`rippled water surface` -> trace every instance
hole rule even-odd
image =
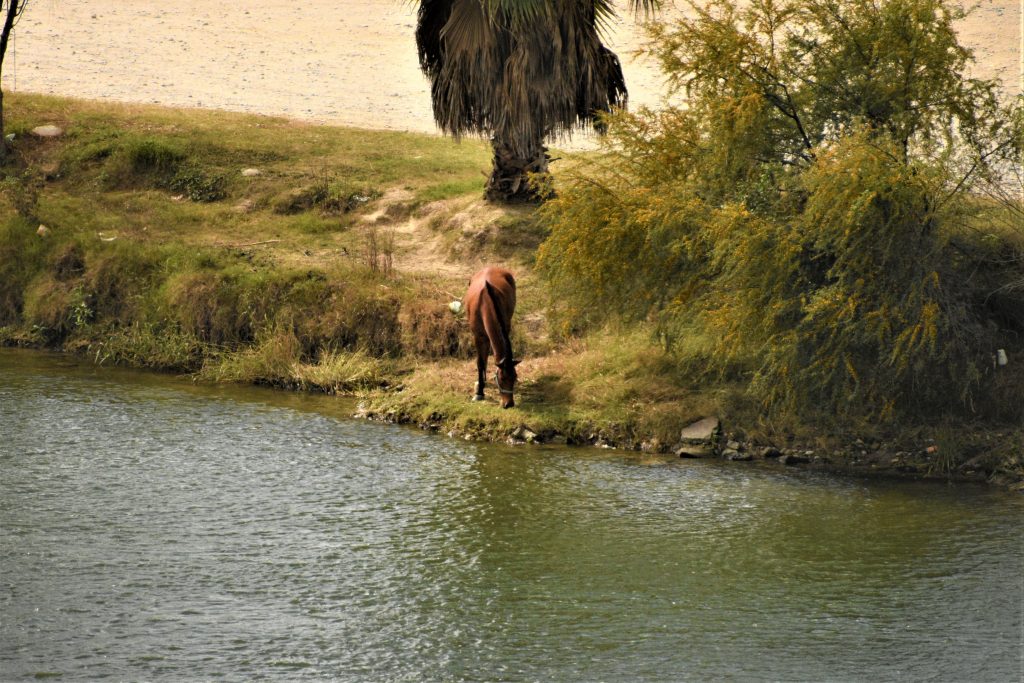
[[[856,481],[721,463],[658,461],[589,451],[512,449],[471,444],[346,418],[353,406],[338,399],[248,389],[199,387],[173,378],[91,367],[40,354],[0,350],[0,680],[23,680],[51,674],[74,680],[322,679],[366,681],[477,680],[905,680],[1008,681],[1021,680],[1024,555],[1021,497],[975,488]]]

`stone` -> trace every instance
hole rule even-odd
[[[736,451],[742,451],[743,449],[742,445],[738,442],[734,440],[729,440],[726,445],[727,448]]]
[[[47,124],[32,129],[32,134],[38,137],[45,138],[52,138],[61,136],[63,134],[63,130],[59,127],[51,124]]]
[[[791,453],[782,456],[779,458],[779,462],[787,466],[802,464],[809,462],[809,457],[806,455],[798,453]]]
[[[527,427],[525,426],[521,426],[515,429],[510,436],[514,441],[524,441],[528,443],[533,443],[537,441],[538,435]]]
[[[717,436],[721,429],[720,420],[716,417],[706,417],[685,427],[681,432],[680,437],[680,441],[685,444],[699,444],[711,442]]]
[[[241,171],[241,175],[245,177],[255,177],[261,175],[262,171],[258,169],[254,168],[246,168]]]
[[[754,458],[751,454],[742,452],[732,449],[723,450],[723,456],[726,460],[735,461],[749,461]]]
[[[712,457],[714,453],[713,449],[707,445],[695,444],[697,445],[690,444],[682,446],[675,451],[675,456],[682,458],[705,458]]]
[[[780,458],[783,454],[778,448],[771,446],[763,448],[760,454],[762,458],[768,459],[771,458]]]
[[[44,238],[48,236],[51,230],[45,225],[40,224],[37,229],[37,235]]]

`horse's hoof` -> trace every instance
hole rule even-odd
[[[483,401],[485,400],[485,396],[481,394],[477,395],[474,395],[472,399],[474,401]]]

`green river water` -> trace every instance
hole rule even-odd
[[[199,386],[178,378],[102,368],[42,353],[0,350],[0,680],[169,681],[223,680],[460,681],[1020,681],[1024,676],[1024,545],[1021,496],[972,486],[857,480],[736,463],[659,460],[621,452],[480,445],[352,419],[351,401],[250,388]]]

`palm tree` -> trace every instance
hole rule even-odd
[[[493,169],[484,194],[488,200],[511,202],[544,199],[527,180],[528,173],[547,173],[549,159],[544,142],[548,137],[563,135],[577,127],[595,126],[599,113],[626,104],[627,92],[618,57],[601,43],[598,28],[616,18],[610,0],[420,0],[416,36],[421,68],[431,82],[433,111],[438,127],[457,138],[467,134],[489,135],[494,150]],[[648,12],[657,8],[661,0],[628,0],[631,8]]]

